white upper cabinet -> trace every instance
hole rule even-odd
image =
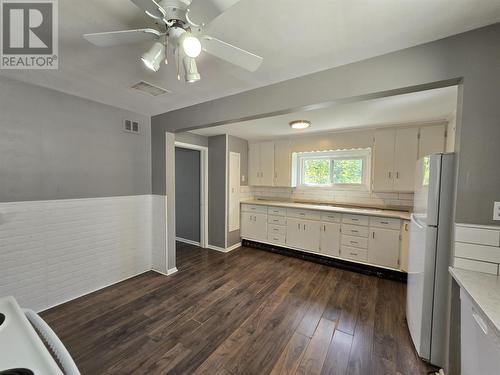
[[[433,126],[423,127],[420,130],[420,141],[418,157],[419,159],[425,156],[430,154],[444,152],[445,146],[445,135],[446,129],[445,125],[441,125],[437,126]]]
[[[393,179],[394,169],[394,151],[395,147],[396,133],[394,129],[384,129],[375,131],[373,157],[373,191],[392,191],[394,184]]]
[[[417,159],[418,147],[418,128],[405,128],[396,130],[395,154],[394,163],[394,191],[409,192],[414,190],[414,186],[415,167]]]
[[[249,144],[249,158],[248,156],[249,164],[248,168],[249,170],[249,184],[256,186],[273,186],[274,178],[274,161],[275,157],[274,146],[274,142],[262,142],[262,143]]]
[[[276,141],[274,144],[274,186],[285,187],[291,187],[291,152],[290,143],[287,139],[283,141]]]

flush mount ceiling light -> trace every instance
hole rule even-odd
[[[306,120],[294,120],[296,121],[291,121],[289,124],[290,127],[294,129],[305,129],[310,127],[311,126],[311,122]]]
[[[165,59],[165,48],[164,44],[159,42],[155,42],[151,48],[140,57],[142,61],[147,68],[155,72],[159,70],[161,62]]]

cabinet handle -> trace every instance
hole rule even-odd
[[[357,233],[360,231],[352,229],[351,228],[351,232],[353,233]]]
[[[390,224],[386,221],[382,221],[379,223],[387,225]]]
[[[305,227],[302,229],[306,230],[306,225],[304,224],[303,226]]]
[[[388,173],[388,178],[391,179],[392,174],[390,170]]]
[[[356,241],[350,241],[351,244],[358,244],[358,242]]]
[[[356,222],[360,220],[356,218],[351,218],[352,221],[356,221]]]
[[[359,254],[351,252],[350,251],[350,255],[355,256],[357,256]]]
[[[372,238],[375,239],[375,233],[373,230],[372,234]]]
[[[298,223],[298,228],[300,231],[300,223]]]
[[[399,172],[396,172],[396,178],[399,179]]]
[[[323,228],[326,233],[326,225],[324,225]]]

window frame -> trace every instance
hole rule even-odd
[[[312,152],[301,152],[295,154],[296,163],[297,188],[302,189],[317,189],[340,190],[355,190],[370,191],[371,172],[371,148],[365,149],[341,150],[336,150]],[[362,159],[362,182],[358,184],[335,183],[333,180],[333,170],[335,160],[358,160]],[[330,184],[308,184],[304,182],[304,162],[307,160],[317,160],[320,159],[325,159],[330,161]]]

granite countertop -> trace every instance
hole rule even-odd
[[[385,209],[371,208],[337,206],[333,204],[325,204],[303,203],[283,201],[278,201],[259,199],[243,200],[241,203],[244,204],[265,205],[279,207],[308,209],[313,210],[329,212],[336,212],[350,214],[358,214],[370,216],[397,218],[405,220],[410,220],[410,213],[407,211],[401,211]]]
[[[500,276],[493,275],[479,272],[449,267],[449,272],[456,281],[467,293],[488,319],[491,326],[495,328],[497,335],[500,336]]]

